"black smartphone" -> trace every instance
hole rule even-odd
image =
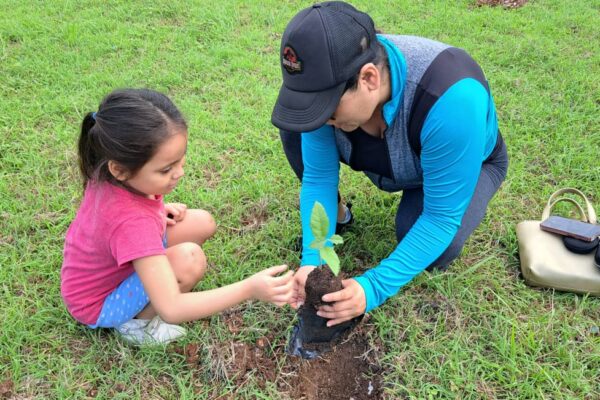
[[[540,226],[542,230],[563,235],[590,242],[600,236],[600,225],[588,223],[576,220],[558,216],[550,216],[549,218],[541,222]]]

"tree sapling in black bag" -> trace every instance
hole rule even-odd
[[[334,235],[327,239],[329,223],[324,207],[316,201],[311,214],[311,228],[314,238],[311,248],[319,250],[320,258],[328,264],[315,269],[309,274],[305,285],[306,297],[305,302],[298,310],[298,323],[294,326],[287,348],[289,354],[298,355],[306,359],[312,359],[324,352],[330,351],[332,347],[348,335],[361,320],[364,315],[361,315],[343,323],[330,327],[326,325],[328,320],[317,315],[318,308],[325,304],[321,299],[323,295],[344,289],[338,275],[340,267],[339,259],[332,246],[343,243],[342,236]]]

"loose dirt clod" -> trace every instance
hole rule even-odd
[[[320,298],[325,294],[341,290],[343,288],[340,277],[336,277],[328,267],[324,266],[323,267],[314,269],[308,276],[305,286],[306,294],[305,304],[315,309],[324,304]]]

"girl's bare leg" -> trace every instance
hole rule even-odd
[[[167,243],[168,247],[166,251],[169,262],[177,279],[181,293],[190,292],[203,277],[207,267],[207,262],[205,254],[200,246],[216,232],[216,224],[213,218],[207,211],[195,209],[188,209],[183,220],[177,222],[175,225],[167,227]],[[157,315],[151,304],[148,304],[136,317],[142,319],[150,319]]]
[[[166,252],[171,267],[178,281],[180,291],[183,293],[190,292],[202,278],[206,272],[207,262],[204,252],[197,243],[186,242],[167,248]],[[135,317],[141,319],[150,319],[158,315],[150,303]]]
[[[216,231],[216,224],[214,219],[211,214],[204,210],[196,209],[188,209],[183,220],[179,221],[175,225],[167,227],[167,235],[168,247],[181,243],[188,242],[192,242],[201,245],[208,239],[214,235]]]

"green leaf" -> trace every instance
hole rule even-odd
[[[325,240],[314,240],[309,246],[310,248],[318,250],[324,247],[325,245]]]
[[[332,271],[336,277],[339,273],[340,267],[340,262],[338,257],[333,248],[334,247],[324,247],[320,249],[320,257],[325,261]]]
[[[321,203],[315,202],[312,210],[310,224],[311,229],[315,240],[325,240],[328,232],[329,226],[329,221],[325,210]]]
[[[336,244],[342,244],[344,241],[342,237],[339,235],[336,234],[332,235],[330,239],[329,239],[331,243]]]

